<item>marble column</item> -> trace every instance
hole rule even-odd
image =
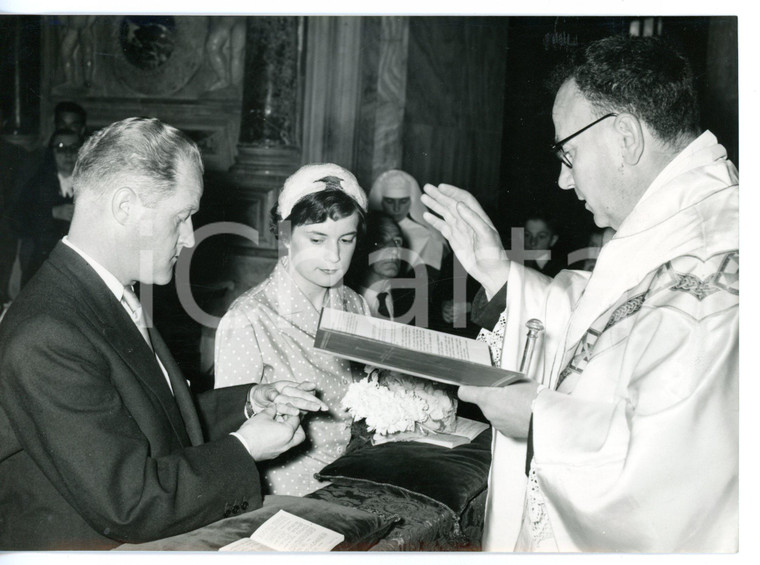
[[[225,207],[227,220],[244,224],[257,230],[259,235],[258,243],[241,237],[234,238],[232,276],[239,291],[260,281],[271,271],[277,256],[277,242],[269,231],[270,210],[275,203],[284,180],[298,168],[301,158],[299,113],[300,108],[303,18],[294,16],[274,16],[270,17],[248,17],[242,115],[236,162],[229,171],[228,178],[231,185]]]
[[[405,16],[362,17],[360,32],[361,56],[355,74],[360,81],[358,94],[356,98],[357,120],[353,133],[355,140],[355,153],[353,161],[353,171],[364,188],[368,191],[379,174],[389,169],[401,168],[403,153],[403,124],[406,102],[407,66],[409,43],[409,17]],[[342,62],[342,68],[349,68],[346,62]]]
[[[308,18],[308,30],[304,98],[304,162],[329,162],[341,165],[356,173],[356,149],[359,125],[362,93],[362,56],[367,47],[362,29],[364,18],[354,16],[316,16]]]
[[[0,25],[0,33],[6,34],[0,44],[4,51],[0,67],[2,74],[3,91],[2,96],[5,108],[5,133],[9,134],[9,140],[20,145],[29,146],[33,143],[39,131],[40,53],[40,28],[41,18],[37,16],[9,16]]]
[[[374,133],[374,152],[372,162],[372,181],[383,172],[390,169],[402,168],[402,144],[403,122],[406,99],[407,65],[409,37],[409,17],[384,17],[382,21],[381,42],[377,90],[376,126]]]

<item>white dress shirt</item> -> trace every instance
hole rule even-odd
[[[78,254],[89,264],[108,287],[133,321],[134,323],[133,314],[122,299],[124,295],[124,285],[111,273],[91,257],[69,240],[68,236],[64,236],[62,242]],[[170,390],[173,395],[173,390],[168,373],[157,355],[156,360],[165,378]]]

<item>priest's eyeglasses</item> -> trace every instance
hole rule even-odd
[[[618,115],[617,113],[608,113],[577,131],[569,136],[553,144],[550,149],[561,162],[571,170],[573,166],[569,153],[565,151],[563,146],[569,141],[602,121],[610,117],[614,117]]]

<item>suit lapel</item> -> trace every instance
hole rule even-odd
[[[187,382],[158,331],[154,328],[149,328],[149,332],[156,354],[168,373],[176,402],[184,421],[186,431],[193,446],[203,444],[203,436],[200,424]]]
[[[181,445],[189,445],[190,441],[178,403],[172,394],[157,361],[156,357],[123,307],[100,277],[84,259],[63,243],[58,243],[50,256],[50,261],[54,267],[73,279],[83,303],[89,312],[94,324],[102,328],[104,337],[119,356],[132,371],[137,380],[156,398],[172,428],[177,436]],[[162,362],[172,357],[161,340],[165,350]]]

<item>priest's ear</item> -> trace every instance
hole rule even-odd
[[[619,136],[619,144],[624,162],[628,165],[637,165],[641,158],[644,150],[644,134],[641,123],[638,118],[631,114],[625,113],[621,113],[615,118],[614,127]]]

